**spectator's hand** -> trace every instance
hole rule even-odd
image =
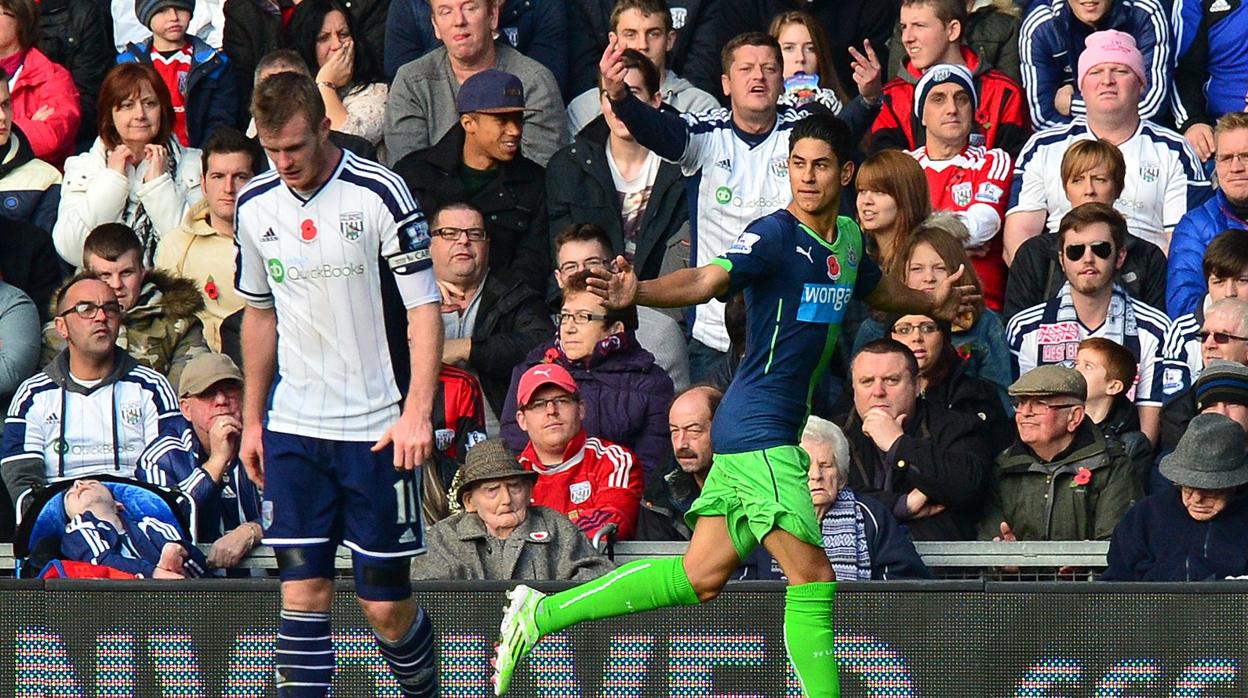
[[[336,88],[344,87],[350,83],[353,68],[354,54],[353,40],[347,38],[337,50],[331,50],[330,54],[316,74],[315,80],[318,84],[324,82],[330,83]]]
[[[165,146],[154,144],[149,144],[144,147],[144,160],[147,160],[149,165],[147,171],[144,176],[144,182],[149,182],[166,173],[169,166],[168,152]]]
[[[209,440],[212,456],[205,464],[205,468],[214,479],[219,482],[226,468],[239,453],[240,445],[240,438],[243,431],[242,422],[230,415],[223,415],[214,419],[209,428]]]
[[[622,62],[622,58],[625,47],[621,45],[616,37],[612,36],[606,49],[600,61],[599,70],[604,90],[610,99],[619,101],[628,95],[628,88],[624,81],[626,70]]]
[[[413,470],[422,465],[432,457],[434,445],[433,430],[429,415],[417,415],[411,410],[404,410],[399,418],[371,448],[372,452],[379,452],[392,443],[394,447],[393,463],[396,470]]]
[[[941,513],[945,511],[946,505],[930,502],[926,494],[918,489],[913,489],[907,494],[906,501],[906,506],[911,519],[925,518]]]
[[[180,577],[184,576],[183,562],[187,555],[185,548],[180,544],[171,542],[164,545],[161,552],[161,556],[157,565],[158,569],[163,569],[176,574]]]
[[[602,267],[592,270],[586,281],[588,289],[603,300],[604,307],[613,310],[622,309],[636,304],[637,300],[639,282],[632,264],[622,255],[617,257],[613,265],[614,271]]]
[[[33,121],[46,121],[54,115],[55,109],[51,106],[46,104],[39,107],[36,111],[29,119]]]
[[[1208,161],[1214,151],[1214,145],[1213,130],[1209,125],[1202,123],[1196,123],[1189,127],[1184,134],[1185,138],[1196,152],[1202,162]]]
[[[1017,538],[1013,532],[1010,526],[1007,522],[1002,521],[999,528],[1000,532],[1000,535],[993,538],[993,542],[1017,542]]]
[[[214,542],[207,557],[209,567],[221,569],[227,569],[236,566],[239,562],[255,545],[260,539],[256,533],[256,524],[247,522],[237,527]]]
[[[863,46],[864,51],[861,53],[851,45],[848,50],[852,59],[853,79],[858,88],[859,93],[867,103],[873,105],[877,103],[882,95],[881,76],[881,65],[868,39],[864,39]]]
[[[1054,99],[1054,105],[1057,111],[1064,116],[1070,116],[1071,112],[1074,93],[1074,87],[1071,85],[1065,85],[1057,90]]]
[[[974,311],[975,302],[980,300],[982,295],[973,285],[956,285],[963,277],[965,273],[964,266],[960,265],[956,271],[941,281],[933,292],[933,313],[937,318],[952,322],[957,319],[960,314]]]
[[[989,243],[985,243],[977,246],[966,247],[965,251],[970,258],[985,258],[989,253]]]
[[[124,175],[126,174],[126,166],[137,164],[137,160],[134,154],[126,145],[123,144],[118,146],[108,153],[107,167]]]
[[[186,579],[183,574],[174,572],[158,567],[154,569],[152,576],[153,579]]]
[[[455,365],[467,362],[469,358],[471,350],[472,342],[471,338],[461,338],[459,339],[450,339],[444,340],[442,363],[450,365]]]
[[[262,439],[262,427],[258,424],[251,427],[244,427],[240,444],[239,456],[250,480],[259,488],[263,488],[264,480],[263,448]]]
[[[863,416],[862,432],[872,440],[880,451],[887,452],[903,434],[903,426],[906,415],[899,415],[894,417],[881,407],[873,407]]]

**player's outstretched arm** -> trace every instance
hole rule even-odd
[[[876,310],[907,314],[923,314],[953,322],[961,314],[972,311],[976,302],[983,296],[974,285],[958,285],[964,274],[964,268],[960,266],[955,272],[942,281],[930,295],[908,287],[890,276],[883,276],[867,299],[867,303]]]
[[[434,439],[431,418],[437,386],[443,348],[443,330],[439,304],[435,302],[423,304],[407,310],[407,331],[411,360],[411,377],[407,396],[400,417],[373,447],[374,452],[380,450],[390,443],[394,445],[393,463],[395,468],[401,470],[412,470],[428,461],[433,452]]]
[[[244,378],[243,429],[239,453],[242,462],[250,479],[259,487],[263,487],[264,479],[262,436],[265,406],[275,373],[277,360],[277,317],[274,308],[257,308],[249,305],[245,307],[242,325],[242,353]]]
[[[652,307],[675,308],[697,305],[722,295],[729,290],[729,274],[723,267],[713,264],[679,270],[652,280],[638,281],[633,266],[620,255],[615,262],[615,273],[599,268],[588,278],[587,284],[594,293],[603,299],[605,307],[617,309],[636,304]]]

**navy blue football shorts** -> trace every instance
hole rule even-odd
[[[419,482],[412,471],[399,471],[394,468],[392,446],[374,454],[370,449],[373,442],[334,441],[265,430],[263,434],[265,473],[262,514],[264,530],[263,544],[275,547],[309,547],[344,544],[358,555],[380,559],[408,557],[425,552]]]

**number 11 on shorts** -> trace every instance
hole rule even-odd
[[[405,477],[394,483],[394,488],[396,497],[397,523],[403,525],[411,524],[417,522],[416,500],[412,480]]]

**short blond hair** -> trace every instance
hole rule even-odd
[[[1102,165],[1108,170],[1115,189],[1115,199],[1120,196],[1125,187],[1125,177],[1126,167],[1124,158],[1120,150],[1107,140],[1079,140],[1068,148],[1061,161],[1060,174],[1064,185],[1077,176]]]

